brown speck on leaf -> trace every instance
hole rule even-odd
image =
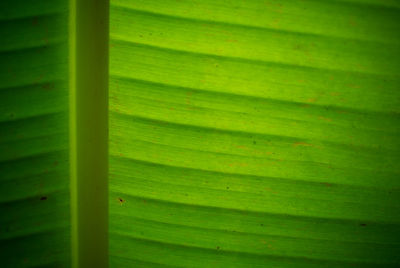
[[[366,224],[365,223],[361,223],[360,226],[366,226]]]
[[[326,117],[320,116],[318,118],[319,120],[323,120],[328,122],[332,122],[332,119]]]
[[[38,19],[36,16],[34,19],[33,17],[32,24],[33,26],[37,26],[38,24]]]
[[[338,92],[331,92],[330,95],[333,96],[338,96],[341,94]]]
[[[244,150],[248,150],[248,147],[240,145],[238,145],[234,147]]]
[[[276,194],[278,193],[269,187],[264,187],[264,191],[265,190],[271,193]]]
[[[42,85],[42,88],[45,90],[53,90],[54,88],[54,84],[52,83],[46,83]]]
[[[43,201],[46,200],[48,199],[46,198],[48,197],[44,196],[39,199]]]
[[[274,250],[275,248],[269,244],[267,244],[267,247],[270,249]]]
[[[191,101],[193,93],[194,92],[187,92],[186,95],[186,103],[187,105],[191,105]]]
[[[46,47],[49,43],[49,38],[48,37],[44,37],[41,39],[45,44]]]
[[[304,142],[297,142],[293,143],[294,148],[295,147],[300,146],[310,147],[311,145],[311,147],[315,145]]]
[[[124,199],[120,198],[117,199],[119,200],[121,207],[123,203],[126,202]]]
[[[218,250],[221,248],[218,246],[215,248]]]
[[[348,87],[356,89],[360,88],[360,86],[356,84],[347,84]]]
[[[350,18],[349,21],[349,25],[353,27],[356,27],[357,25],[356,19],[355,21],[354,18]]]
[[[331,187],[333,185],[330,183],[322,182],[324,183],[321,183],[327,187]]]

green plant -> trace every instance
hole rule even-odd
[[[112,0],[99,8],[94,1],[25,1],[3,1],[0,5],[0,33],[4,40],[0,45],[0,167],[1,181],[0,254],[4,267],[69,267],[109,266],[116,267],[396,267],[400,264],[399,141],[400,5],[395,1],[364,0],[330,1],[145,0]]]

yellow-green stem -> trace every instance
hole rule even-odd
[[[108,15],[109,5],[108,0],[70,0],[70,119],[71,205],[72,233],[72,266],[77,268],[90,267],[102,268],[108,266],[108,189],[107,185],[108,175],[108,122],[107,118],[108,114]]]

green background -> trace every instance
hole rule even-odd
[[[109,258],[111,267],[399,267],[400,261],[400,3],[396,1],[360,0],[294,1],[225,0],[110,0],[109,38],[109,201]],[[89,114],[92,109],[70,101],[71,93],[81,96],[90,105],[91,94],[84,87],[85,82],[106,86],[106,77],[94,82],[91,72],[96,56],[79,54],[94,45],[105,24],[83,28],[84,10],[73,11],[82,17],[70,15],[71,0],[2,0],[0,7],[0,267],[68,267],[79,262],[71,251],[79,243],[90,245],[79,233],[71,232],[81,215],[92,217],[79,202],[80,177],[69,173],[83,161],[70,155],[87,150],[75,141],[101,137],[77,122],[81,119],[104,122],[104,115]],[[78,133],[74,142],[69,139],[76,127]],[[83,32],[67,30],[74,24]],[[106,167],[91,172],[103,175]],[[97,14],[95,5],[89,14]]]
[[[110,262],[113,267],[389,267],[399,265],[400,208],[399,203],[399,72],[400,15],[398,1],[242,1],[232,0],[172,1],[143,1],[111,0],[110,17],[110,196]]]
[[[70,267],[70,201],[68,126],[68,0],[25,0],[21,1],[1,0],[0,5],[0,267]]]

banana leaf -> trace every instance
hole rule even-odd
[[[400,2],[392,0],[330,0],[326,1],[240,0],[110,0],[109,23],[88,24],[99,8],[94,1],[62,0],[2,0],[0,4],[0,175],[0,258],[2,267],[363,267],[399,267],[400,260]],[[108,115],[93,112],[93,107],[105,104],[103,96],[93,95],[85,86],[106,87],[108,82]],[[109,59],[109,74],[94,77],[98,63],[91,50]],[[96,195],[97,184],[108,165],[108,196]],[[88,122],[107,122],[109,138],[94,130]],[[98,41],[98,32],[109,33],[109,54]],[[98,158],[88,159],[108,147],[108,164]],[[98,225],[105,229],[108,223],[108,238],[98,238]],[[87,204],[108,204],[108,210],[98,211]],[[86,139],[96,140],[102,149],[79,141]],[[81,168],[89,175],[89,180],[75,170]],[[108,247],[108,252],[99,252],[97,246]],[[101,67],[106,67],[107,62],[99,60]]]
[[[400,120],[399,116],[400,16],[399,3],[394,1],[241,1],[231,0],[173,1],[144,1],[110,0],[110,138],[109,213],[110,267],[396,267],[400,263],[399,144]]]
[[[0,4],[0,186],[0,267],[69,267],[71,258],[70,249],[70,198],[68,125],[68,2],[63,0],[46,0],[36,1],[30,0],[16,1],[2,0]]]

